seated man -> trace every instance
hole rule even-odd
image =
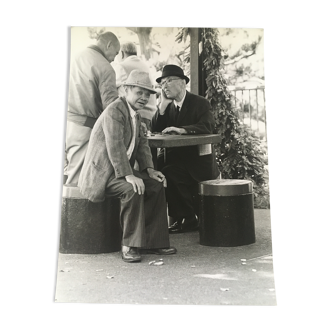
[[[167,148],[166,163],[164,165],[164,151],[158,155],[158,169],[166,176],[167,184],[166,196],[168,204],[168,214],[175,221],[169,228],[170,233],[177,233],[189,230],[194,230],[198,228],[198,222],[195,209],[198,205],[194,201],[194,196],[197,196],[198,188],[198,182],[208,180],[215,179],[219,176],[219,172],[213,148],[200,154],[198,145],[185,147]],[[162,75],[156,81],[161,84],[162,90],[161,101],[157,111],[152,120],[152,131],[157,132],[176,134],[213,134],[215,123],[210,104],[205,98],[186,91],[186,85],[189,81],[188,77],[184,75],[183,71],[180,67],[173,65],[167,65],[163,68]]]
[[[124,84],[125,86],[126,97],[121,97],[109,105],[100,116],[94,126],[79,181],[78,186],[85,197],[93,202],[104,201],[105,195],[120,198],[121,202],[120,221],[123,232],[122,245],[122,257],[125,262],[137,262],[142,260],[138,248],[145,248],[144,252],[159,254],[176,254],[176,249],[169,246],[165,192],[163,187],[164,175],[160,172],[153,169],[152,159],[147,139],[142,132],[140,115],[136,112],[145,106],[149,99],[151,93],[156,93],[147,73],[133,70]],[[137,160],[140,172],[133,169],[135,160]]]

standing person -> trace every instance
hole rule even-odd
[[[164,175],[160,172],[153,169],[152,158],[147,139],[142,131],[141,120],[138,110],[142,109],[148,102],[150,95],[156,93],[151,83],[148,73],[133,70],[124,84],[126,96],[118,99],[109,105],[98,119],[93,129],[78,185],[83,196],[94,202],[104,201],[105,195],[120,198],[121,205],[120,214],[120,220],[123,232],[122,245],[122,259],[126,262],[136,262],[141,261],[140,249],[144,248],[143,252],[148,253],[169,255],[176,253],[176,248],[170,247],[168,229],[165,193],[163,185]],[[139,166],[139,172],[133,169],[136,159]]]
[[[166,194],[168,205],[168,214],[175,221],[169,228],[169,233],[177,233],[190,230],[194,230],[198,228],[198,223],[195,208],[194,196],[197,196],[199,182],[207,180],[215,179],[219,176],[219,172],[213,148],[208,151],[199,153],[199,146],[190,146],[186,147],[167,148],[166,164],[163,163],[165,150],[158,155],[158,169],[166,176],[167,184]],[[161,84],[162,89],[161,102],[155,115],[152,121],[152,131],[157,132],[177,134],[213,134],[215,123],[210,104],[205,98],[188,92],[185,85],[190,81],[181,68],[175,65],[167,65],[163,68],[162,75],[156,81]]]
[[[137,55],[137,49],[134,43],[128,42],[121,45],[120,54],[119,52],[120,59],[120,63],[113,62],[112,66],[115,70],[116,74],[116,85],[118,89],[119,96],[125,96],[125,93],[123,84],[127,79],[132,70],[136,69],[137,70],[149,73],[150,79],[152,80],[151,73],[147,64],[141,59]],[[156,102],[156,97],[154,93],[150,97],[149,101],[144,108],[137,111],[141,116],[143,123],[145,123],[147,130],[151,130],[151,121],[153,116],[156,111],[157,107]]]
[[[67,121],[66,144],[66,155],[67,163],[65,171],[67,178],[66,184],[77,185],[78,180],[83,163],[89,140],[92,129],[97,119],[107,106],[118,97],[116,86],[116,81],[115,72],[110,64],[118,53],[120,48],[120,44],[117,37],[111,32],[105,32],[99,36],[96,45],[91,45],[84,50],[72,61],[70,71]]]

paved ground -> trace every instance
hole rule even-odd
[[[199,232],[171,235],[171,244],[178,249],[177,255],[167,256],[144,255],[141,263],[123,263],[119,252],[107,254],[89,255],[59,254],[56,296],[56,302],[87,303],[140,304],[191,304],[224,305],[259,305],[270,306],[276,305],[276,298],[274,282],[272,252],[270,218],[270,210],[255,210],[255,220],[256,244],[238,247],[211,247],[199,245]],[[149,261],[163,259],[164,264],[160,266],[149,265]],[[247,259],[246,263],[240,260]]]

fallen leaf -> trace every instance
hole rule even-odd
[[[104,271],[102,270],[104,269],[100,269],[96,270],[96,272]]]
[[[154,264],[156,261],[154,260],[155,261],[150,261],[149,264],[150,265]]]
[[[237,280],[237,278],[234,278],[230,277],[226,274],[196,274],[198,275],[194,275],[194,277],[199,277],[215,279],[232,280]]]
[[[229,288],[220,288],[221,291],[229,291]]]
[[[252,269],[253,272],[257,272],[257,270],[256,269]]]
[[[156,262],[152,264],[156,266],[164,265],[164,262],[160,261]]]
[[[247,260],[245,259],[241,259],[241,261],[245,262]]]
[[[115,277],[113,276],[105,276],[109,279],[113,279]]]

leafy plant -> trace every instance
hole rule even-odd
[[[216,158],[223,178],[236,179],[246,179],[251,180],[253,184],[255,203],[255,207],[264,208],[269,208],[269,203],[268,178],[266,166],[267,164],[267,156],[262,147],[259,139],[247,125],[241,125],[232,103],[233,97],[227,87],[227,83],[220,69],[223,69],[223,55],[224,51],[219,43],[218,34],[218,29],[208,28],[203,28],[201,36],[203,43],[203,68],[206,79],[206,98],[210,101],[216,122],[216,130],[220,134],[222,139],[221,143],[216,145]]]

